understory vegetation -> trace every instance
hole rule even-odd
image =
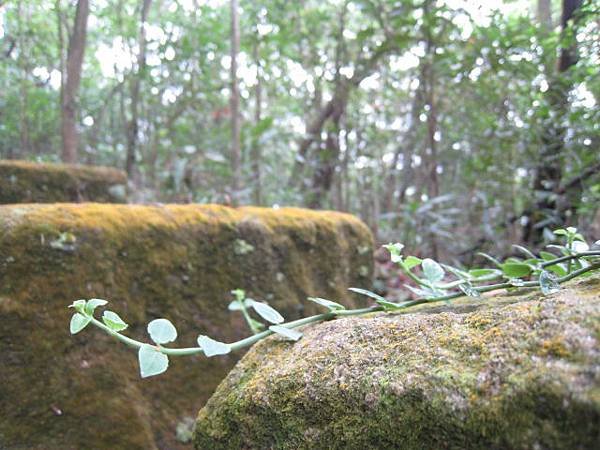
[[[76,309],[70,323],[70,334],[77,334],[90,324],[94,325],[125,344],[137,349],[141,378],[162,374],[168,369],[169,356],[186,356],[203,353],[206,357],[222,355],[247,347],[272,334],[277,334],[291,341],[297,341],[302,338],[302,332],[295,328],[310,324],[343,317],[379,312],[402,311],[421,303],[449,302],[453,299],[464,296],[485,300],[482,294],[503,289],[512,290],[539,288],[545,296],[559,292],[561,284],[576,277],[588,275],[600,268],[600,241],[595,242],[591,247],[574,227],[554,231],[555,235],[563,238],[563,243],[549,245],[551,251],[541,251],[538,257],[531,250],[519,245],[515,246],[523,258],[511,257],[502,262],[489,255],[482,255],[496,267],[492,268],[474,268],[466,270],[439,263],[432,259],[421,259],[412,255],[403,256],[403,244],[391,244],[384,246],[391,253],[391,258],[414,283],[405,287],[417,298],[398,303],[390,301],[369,290],[358,288],[349,288],[354,292],[373,299],[375,304],[366,308],[348,309],[334,301],[318,297],[311,297],[307,299],[325,308],[327,312],[289,322],[277,311],[266,303],[246,297],[244,290],[238,289],[232,291],[234,299],[229,305],[228,310],[242,313],[253,335],[233,343],[223,343],[204,335],[198,335],[196,347],[172,348],[164,346],[177,340],[177,330],[169,320],[164,318],[155,319],[148,324],[147,331],[153,343],[140,342],[121,333],[129,326],[116,312],[105,310],[100,321],[93,316],[96,309],[109,303],[103,299],[77,300],[68,307]],[[250,316],[252,310],[264,323]]]

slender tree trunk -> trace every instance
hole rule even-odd
[[[254,203],[258,205],[262,204],[262,176],[261,172],[262,168],[262,158],[261,145],[257,136],[253,139],[252,152],[252,167],[254,186]],[[258,126],[262,119],[261,102],[262,104],[262,80],[261,67],[259,55],[259,48],[260,42],[257,41],[253,50],[255,63],[257,67],[257,82],[255,88],[255,112],[254,117],[255,125]]]
[[[394,206],[395,202],[401,203],[404,199],[404,195],[406,190],[410,184],[412,176],[412,162],[411,158],[413,154],[416,142],[417,130],[419,122],[419,116],[424,104],[425,74],[424,63],[420,62],[419,80],[419,84],[416,90],[411,106],[407,133],[402,138],[402,142],[395,150],[391,166],[386,177],[384,195],[382,206],[383,212],[391,212],[397,210]],[[398,188],[398,171],[397,167],[401,153],[403,157],[402,180],[397,200],[395,195]]]
[[[127,127],[127,144],[125,169],[129,177],[133,178],[136,162],[136,151],[138,142],[139,126],[139,105],[141,85],[146,71],[146,35],[145,28],[152,0],[143,0],[141,12],[138,40],[137,72],[131,82],[131,117]]]
[[[340,146],[339,138],[340,134],[340,121],[346,109],[349,93],[347,81],[343,79],[340,71],[342,66],[342,62],[345,58],[345,45],[343,33],[345,28],[345,20],[347,8],[347,3],[343,3],[345,4],[340,12],[335,55],[335,89],[334,98],[339,99],[332,104],[331,114],[329,116],[330,124],[325,142],[325,147],[319,150],[317,155],[315,169],[313,174],[312,185],[308,205],[312,208],[321,208],[326,197],[332,187],[335,176],[335,171],[339,164]]]
[[[427,107],[427,146],[424,159],[426,163],[424,165],[425,172],[423,177],[426,181],[427,189],[427,193],[429,200],[439,196],[439,183],[437,171],[438,162],[437,157],[437,144],[436,140],[437,124],[437,111],[435,93],[435,65],[436,44],[434,40],[432,29],[433,23],[424,28],[425,34],[425,55],[424,80],[426,84],[425,91],[425,103]],[[439,256],[438,251],[437,236],[431,231],[429,239],[432,254],[435,260]],[[432,16],[435,22],[435,16],[431,11],[431,0],[425,0],[423,10],[423,15],[426,20]]]
[[[27,51],[25,47],[25,32],[22,24],[28,20],[23,10],[23,6],[20,0],[17,5],[18,27],[18,35],[17,37],[19,50],[18,63],[17,63],[20,70],[19,91],[20,95],[19,102],[19,116],[20,148],[16,151],[10,147],[9,151],[8,158],[22,157],[30,152],[31,145],[29,133],[28,106],[29,89],[28,84],[29,65],[26,58]]]
[[[537,0],[537,19],[540,25],[546,30],[551,30],[553,25],[552,16],[551,0]]]
[[[540,152],[534,178],[533,187],[535,195],[532,207],[528,215],[528,220],[525,230],[525,239],[534,244],[542,241],[544,227],[554,228],[562,226],[568,221],[567,212],[570,208],[560,205],[557,201],[562,178],[562,171],[566,130],[564,123],[569,108],[568,95],[572,87],[572,81],[564,75],[577,61],[575,43],[570,46],[561,47],[554,75],[548,81],[549,86],[546,96],[551,114],[544,118],[545,123],[542,131]],[[563,0],[562,5],[561,30],[564,38],[568,32],[577,11],[582,6],[582,0]]]
[[[65,57],[64,28],[62,6],[62,0],[56,0],[55,5],[55,10],[57,22],[57,31],[59,47],[58,52],[60,78],[59,99],[61,110],[64,104],[64,94],[66,74],[65,72],[66,64]]]
[[[230,69],[231,87],[230,105],[231,115],[231,168],[232,172],[231,187],[231,199],[234,205],[237,205],[239,201],[238,197],[241,186],[241,148],[240,135],[239,90],[237,74],[237,58],[239,51],[240,41],[238,0],[231,0],[231,65]]]
[[[88,0],[78,0],[73,29],[69,42],[66,65],[66,80],[64,83],[61,108],[62,112],[62,138],[63,142],[62,161],[68,163],[76,163],[78,158],[78,137],[76,120],[78,109],[77,100],[81,77],[82,67],[84,55],[87,30],[87,22],[89,14],[89,4]]]

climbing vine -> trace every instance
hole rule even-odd
[[[92,324],[126,344],[137,349],[141,376],[145,378],[163,373],[168,369],[169,356],[203,354],[208,357],[226,354],[250,346],[269,335],[276,334],[294,342],[302,338],[302,332],[296,329],[305,325],[339,318],[381,311],[385,312],[402,311],[419,304],[452,300],[464,296],[483,299],[482,293],[500,289],[516,289],[539,288],[545,296],[558,292],[562,283],[600,268],[600,240],[590,246],[575,228],[571,227],[553,232],[563,243],[550,245],[537,256],[524,246],[514,245],[515,249],[522,254],[521,258],[511,257],[501,261],[489,255],[481,254],[494,267],[465,270],[439,263],[434,260],[402,255],[403,245],[397,243],[384,246],[390,253],[391,259],[410,279],[414,285],[404,285],[418,298],[398,303],[389,301],[374,292],[358,288],[350,288],[351,291],[371,298],[376,303],[368,307],[356,309],[346,309],[343,305],[327,299],[308,296],[309,300],[327,309],[324,313],[289,322],[277,311],[267,303],[248,298],[242,289],[231,291],[234,298],[227,308],[231,311],[241,313],[253,335],[233,343],[223,343],[204,335],[197,336],[197,346],[185,348],[165,347],[177,339],[177,330],[169,320],[162,318],[154,320],[148,324],[147,329],[152,343],[138,341],[121,333],[129,326],[117,313],[106,309],[99,321],[94,315],[96,308],[104,306],[109,302],[103,299],[77,300],[68,307],[76,309],[70,323],[70,333],[75,334]],[[265,322],[255,319],[251,314],[259,317]]]

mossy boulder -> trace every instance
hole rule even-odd
[[[126,199],[126,190],[127,178],[125,172],[113,168],[94,166],[42,163],[35,163],[24,161],[0,160],[0,204],[33,203],[78,202],[124,203]]]
[[[340,319],[304,328],[304,338],[293,345],[274,336],[254,346],[227,377],[198,416],[194,440],[197,449],[563,449],[598,449],[600,435],[600,273],[586,280],[572,283],[560,292],[546,297],[537,292],[519,296],[496,295],[484,300],[460,300],[456,306],[441,307],[425,306],[407,314],[374,314],[368,317]]]
[[[348,301],[347,286],[368,286],[371,269],[372,236],[364,224],[351,215],[295,209],[238,208],[193,205],[147,206],[91,204],[0,205],[0,449],[145,449],[176,449],[185,447],[175,439],[189,435],[190,421],[238,359],[241,352],[209,359],[199,356],[172,359],[168,372],[155,378],[140,379],[135,352],[92,327],[74,336],[69,335],[70,303],[79,298],[106,298],[110,307],[129,323],[128,336],[147,341],[146,324],[157,317],[166,317],[177,326],[179,346],[192,346],[200,333],[228,342],[250,335],[240,313],[227,311],[231,289],[244,288],[252,298],[267,300],[289,320],[317,312],[318,306],[304,300],[307,295],[321,295]]]

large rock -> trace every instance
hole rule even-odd
[[[42,163],[35,163],[24,161],[0,160],[0,204],[29,203],[78,202],[89,201],[107,203],[123,203],[126,198],[126,188],[127,178],[125,172],[113,168],[93,166]]]
[[[227,312],[231,289],[243,288],[254,298],[267,300],[290,319],[317,312],[317,306],[303,300],[308,295],[320,295],[349,300],[345,289],[351,285],[367,285],[371,272],[372,236],[360,220],[345,214],[294,209],[229,208],[220,206],[145,206],[86,204],[0,206],[0,449],[128,449],[181,449],[174,436],[177,428],[184,437],[186,426],[242,354],[208,359],[198,356],[172,360],[168,372],[157,377],[140,380],[136,353],[92,326],[75,336],[69,336],[70,304],[75,299],[96,297],[109,299],[109,307],[130,323],[127,335],[147,341],[145,325],[154,318],[167,317],[178,327],[180,347],[194,345],[197,334],[205,334],[224,341],[233,341],[249,335],[240,313]]]
[[[196,423],[195,446],[199,449],[598,449],[600,437],[600,274],[547,297],[534,293],[518,297],[500,296],[484,300],[463,300],[453,307],[424,306],[409,314],[380,314],[367,317],[341,319],[305,328],[303,338],[294,345],[274,336],[254,346],[222,383],[199,415]]]

